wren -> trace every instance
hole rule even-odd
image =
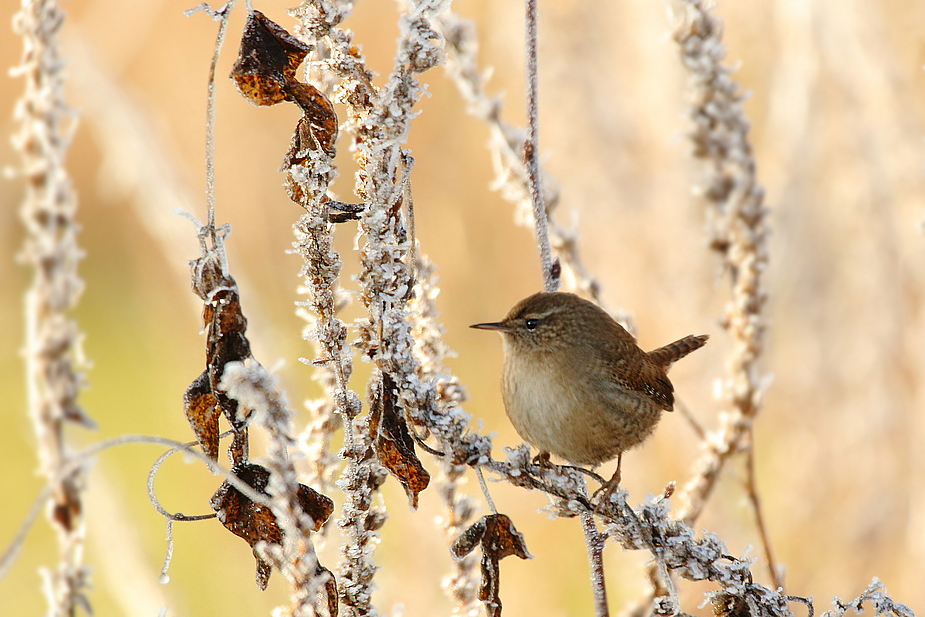
[[[619,485],[621,453],[640,444],[654,431],[663,411],[672,411],[674,402],[674,389],[666,374],[671,364],[706,344],[708,335],[689,336],[649,352],[643,351],[629,333],[599,306],[574,294],[540,292],[520,301],[501,322],[474,324],[472,328],[499,331],[502,336],[504,356],[501,392],[507,415],[521,438],[540,450],[541,459],[554,454],[573,464],[595,466],[618,456],[617,470],[608,485]]]

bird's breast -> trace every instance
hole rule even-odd
[[[597,465],[638,444],[653,431],[662,411],[643,395],[623,389],[617,384],[603,379],[603,372],[591,362],[564,363],[550,354],[512,353],[506,349],[502,383],[502,395],[507,414],[519,435],[535,447],[552,453],[576,464]]]

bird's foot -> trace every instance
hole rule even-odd
[[[600,502],[604,501],[614,492],[618,489],[622,477],[621,473],[622,453],[618,457],[617,467],[613,475],[610,479],[603,483],[601,487],[594,492],[591,497],[592,502],[600,494]]]

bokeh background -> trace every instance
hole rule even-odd
[[[772,226],[764,371],[773,378],[755,431],[758,477],[769,533],[790,594],[812,595],[823,610],[834,595],[853,599],[877,575],[895,598],[925,612],[925,411],[922,291],[925,280],[925,3],[915,0],[755,0],[719,6],[729,62],[750,98],[745,106]],[[72,432],[75,447],[127,433],[191,439],[180,396],[205,363],[198,300],[190,291],[185,261],[197,255],[193,227],[171,211],[180,206],[204,218],[204,151],[206,78],[216,25],[202,14],[186,17],[183,2],[70,0],[62,36],[70,102],[81,114],[68,162],[79,197],[85,292],[74,315],[86,335],[89,386],[80,399],[100,430]],[[597,2],[559,0],[540,2],[540,118],[543,161],[563,190],[557,220],[578,227],[583,258],[601,282],[607,305],[633,313],[642,345],[651,349],[688,333],[709,333],[712,342],[672,371],[679,396],[706,427],[715,427],[721,408],[713,393],[730,345],[717,322],[729,288],[707,243],[702,207],[691,193],[700,175],[689,155],[684,83],[666,4],[644,0]],[[451,81],[438,68],[423,76],[430,90],[410,135],[418,237],[439,270],[446,340],[459,354],[450,364],[471,395],[466,409],[499,446],[520,443],[503,414],[498,387],[501,355],[498,337],[465,326],[501,317],[513,303],[542,286],[531,232],[513,224],[512,208],[493,191],[487,128],[469,116]],[[168,585],[156,582],[165,549],[164,524],[146,500],[145,477],[160,448],[135,444],[100,454],[89,474],[86,563],[93,568],[91,600],[97,615],[194,615],[262,615],[287,599],[278,573],[263,594],[254,586],[251,550],[213,521],[175,526],[176,548]],[[217,217],[234,228],[228,247],[257,359],[276,370],[304,425],[310,419],[300,402],[318,393],[309,369],[296,360],[313,353],[294,314],[299,260],[287,252],[299,210],[285,195],[278,169],[298,113],[294,106],[252,108],[223,77],[218,82],[216,149]],[[0,433],[0,542],[7,545],[41,487],[24,395],[22,299],[30,274],[14,260],[24,236],[17,215],[23,189],[16,180],[0,181],[0,377],[3,427]],[[543,515],[544,497],[497,483],[491,487],[498,507],[513,518],[536,559],[506,559],[501,566],[505,615],[579,615],[593,610],[579,523]],[[439,527],[440,501],[434,490],[424,492],[414,514],[392,480],[383,494],[392,516],[383,531],[375,604],[383,611],[425,616],[450,612],[439,582],[452,563]],[[462,0],[453,9],[477,22],[482,66],[493,68],[489,89],[504,98],[506,119],[523,124],[522,3]],[[655,437],[624,460],[624,482],[634,503],[689,475],[699,449],[693,432],[679,414],[667,415]],[[42,520],[29,534],[19,561],[0,583],[0,614],[35,615],[45,612],[36,568],[56,562],[55,539]],[[763,557],[737,465],[732,465],[698,525],[725,538],[730,554]],[[347,22],[380,80],[390,70],[397,31],[394,3],[361,2]],[[157,490],[168,509],[200,514],[219,482],[199,465],[176,456],[158,477]],[[610,546],[605,554],[612,611],[640,595],[646,557]],[[4,76],[0,90],[0,133],[9,135],[21,82]],[[347,201],[352,197],[352,160],[342,139],[334,188]],[[243,5],[233,18],[217,74],[228,75],[244,18]],[[355,223],[337,228],[346,276],[356,271]],[[9,31],[0,37],[0,67],[18,63],[21,42]],[[291,30],[286,1],[260,0],[255,7]],[[683,607],[696,612],[704,586],[685,586]],[[0,166],[16,166],[17,154],[2,140]],[[337,536],[322,549],[327,564],[336,563]],[[17,2],[0,5],[0,21],[8,25]],[[362,393],[366,367],[360,366],[353,386]],[[760,561],[753,570],[768,581]]]

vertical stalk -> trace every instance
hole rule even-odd
[[[526,64],[528,136],[524,144],[524,156],[532,201],[535,235],[538,246],[545,291],[554,292],[559,288],[559,276],[552,263],[551,252],[548,234],[548,225],[539,165],[538,126],[537,26],[537,7],[536,0],[526,0],[525,28],[526,32]]]
[[[27,232],[21,258],[33,268],[33,282],[25,297],[25,351],[28,406],[34,429],[41,473],[52,484],[48,518],[57,535],[59,554],[57,569],[42,571],[50,617],[75,616],[78,605],[90,613],[89,603],[84,594],[87,572],[82,563],[85,530],[81,497],[83,469],[72,464],[64,433],[69,422],[91,428],[93,423],[77,405],[77,396],[82,386],[80,331],[67,314],[76,304],[84,284],[76,274],[81,252],[77,244],[76,200],[64,162],[74,126],[74,113],[63,100],[63,62],[59,56],[56,37],[65,17],[54,0],[24,0],[14,20],[14,29],[23,39],[23,59],[12,75],[24,77],[25,87],[13,114],[20,127],[13,137],[14,147],[20,152],[26,191],[20,213]]]
[[[591,580],[594,597],[595,617],[609,617],[602,554],[605,542],[606,536],[598,532],[593,513],[583,512],[580,516],[585,537],[591,571]]]

